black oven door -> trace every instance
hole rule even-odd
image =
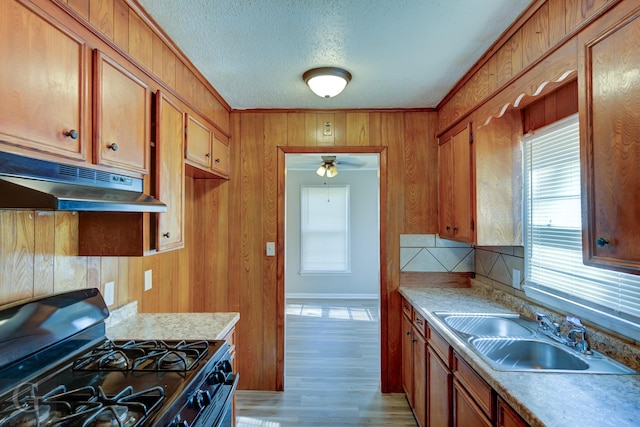
[[[211,406],[208,410],[200,414],[191,427],[232,427],[233,423],[233,412],[232,408],[233,396],[236,390],[239,379],[239,374],[230,374],[224,384],[216,393],[221,395],[219,399],[214,399],[219,403]]]

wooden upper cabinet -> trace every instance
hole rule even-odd
[[[157,220],[156,247],[157,251],[163,251],[181,248],[184,244],[184,227],[183,223],[184,213],[184,193],[185,177],[183,156],[184,148],[184,123],[185,113],[177,104],[159,90],[156,95],[156,132],[155,136],[156,150],[156,181],[157,185],[156,192],[156,197],[167,205],[167,212],[157,214]]]
[[[2,65],[0,73],[0,140],[16,147],[81,160],[86,157],[86,144],[90,139],[88,117],[88,48],[84,40],[30,5],[14,1],[3,1],[0,7],[0,61]]]
[[[450,133],[442,138],[440,142],[439,195],[439,236],[473,244],[474,238],[472,176],[471,123],[456,128]]]
[[[589,265],[640,274],[640,198],[640,167],[640,132],[638,128],[640,121],[640,50],[637,45],[640,38],[640,10],[634,12],[590,40],[584,42],[583,56],[580,60],[579,89],[582,159],[583,210],[583,236],[584,262]]]
[[[229,174],[229,155],[228,138],[216,129],[191,114],[187,114],[186,135],[186,145],[185,156],[189,174],[198,178],[228,178]]]
[[[187,162],[195,166],[210,169],[212,161],[212,131],[210,127],[200,121],[192,115],[187,115],[186,136],[186,151],[185,155]]]
[[[150,136],[150,121],[151,117],[150,100],[150,90],[147,84],[102,52],[94,50],[94,162],[98,164],[125,169],[143,174],[147,174],[149,170]]]
[[[522,122],[520,111],[511,110],[499,118],[494,118],[488,125],[478,128],[475,132],[473,145],[475,194],[475,244],[479,246],[522,246],[522,156],[521,152]]]
[[[219,175],[223,177],[229,177],[229,154],[228,139],[222,135],[217,132],[214,132],[213,143],[213,156],[212,169]]]

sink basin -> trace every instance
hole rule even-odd
[[[452,329],[460,333],[475,336],[510,337],[530,337],[534,335],[535,331],[527,327],[520,321],[518,315],[504,314],[451,314],[443,316],[444,322]]]
[[[554,341],[537,331],[537,323],[514,313],[473,313],[433,312],[442,321],[444,326],[462,339],[463,343],[489,364],[493,369],[505,371],[583,373],[612,374],[638,374],[638,372],[595,350],[589,355],[583,354],[572,348]]]
[[[477,338],[472,341],[473,347],[483,356],[501,369],[512,370],[584,370],[589,369],[589,364],[581,358],[572,350],[563,348],[552,343],[534,340],[499,339],[487,338]]]

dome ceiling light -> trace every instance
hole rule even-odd
[[[333,67],[322,67],[308,70],[303,75],[303,80],[316,95],[326,98],[331,98],[341,93],[350,81],[352,77],[350,73],[344,69]]]

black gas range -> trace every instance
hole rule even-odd
[[[104,321],[110,314],[98,289],[86,289],[54,295],[0,308],[0,427],[28,426],[47,427],[160,426],[165,427],[232,426],[231,404],[239,375],[233,372],[228,345],[223,341],[111,341],[106,338]]]

